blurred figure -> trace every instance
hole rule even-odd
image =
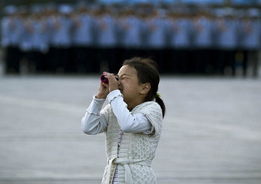
[[[5,9],[5,15],[2,20],[1,23],[1,29],[2,39],[1,43],[5,51],[4,59],[5,63],[5,69],[4,69],[6,74],[19,74],[20,72],[20,66],[21,54],[19,46],[20,39],[21,39],[22,32],[21,25],[22,27],[21,19],[18,12],[17,8],[13,6],[7,6]]]
[[[97,56],[98,56],[100,63],[100,69],[101,71],[105,71],[116,72],[118,67],[119,64],[120,66],[120,62],[115,59],[116,54],[117,38],[116,32],[117,30],[116,25],[117,25],[115,17],[112,13],[113,13],[109,8],[102,8],[96,12],[95,20],[96,24],[95,26],[96,38],[96,44],[99,49]]]
[[[31,26],[33,30],[32,35],[32,39],[33,59],[33,63],[35,64],[35,68],[36,72],[45,72],[48,70],[47,59],[47,54],[49,47],[49,39],[48,28],[48,24],[47,20],[42,11],[44,11],[38,8],[40,7],[36,7],[32,16]]]
[[[169,16],[172,20],[169,30],[170,31],[169,36],[169,45],[171,49],[170,59],[171,57],[170,68],[171,66],[173,72],[182,73],[187,73],[192,71],[193,70],[190,66],[193,61],[190,57],[191,53],[191,42],[192,26],[192,22],[188,14],[182,13],[171,13]]]
[[[214,65],[213,60],[214,58],[212,57],[213,53],[212,49],[213,47],[213,38],[214,24],[212,20],[211,16],[208,12],[204,11],[199,11],[193,20],[193,45],[195,49],[193,53],[194,59],[193,65],[196,73],[207,73],[214,72]]]
[[[74,61],[71,58],[71,45],[72,24],[71,15],[72,9],[70,6],[66,5],[61,5],[59,8],[59,14],[58,12],[51,17],[51,28],[53,33],[52,38],[52,43],[54,47],[53,64],[55,72],[71,72],[75,71],[75,66],[72,62]]]
[[[19,46],[21,50],[22,54],[22,58],[21,63],[23,67],[24,65],[24,71],[22,72],[29,73],[33,73],[36,71],[36,67],[37,57],[35,61],[33,49],[33,37],[35,34],[33,16],[32,17],[28,9],[21,9],[20,17],[21,19],[21,27],[18,29],[20,29],[22,34],[21,35],[19,43]]]
[[[235,64],[235,58],[236,50],[238,46],[239,32],[239,23],[238,19],[234,16],[232,10],[228,9],[226,9],[223,15],[219,15],[216,20],[215,25],[216,23],[217,39],[217,45],[220,49],[218,62],[219,64],[218,69],[221,74],[224,74],[228,72],[232,74],[231,75],[235,76],[235,69],[236,71]]]
[[[93,44],[94,44],[94,23],[95,23],[90,11],[84,6],[82,6],[75,10],[75,11],[72,18],[73,22],[73,32],[72,36],[73,48],[73,58],[75,61],[74,63],[77,67],[77,72],[82,73],[90,73],[98,72],[95,56]]]
[[[166,60],[165,58],[166,54],[165,50],[167,46],[166,36],[167,34],[167,27],[168,25],[166,19],[165,13],[163,10],[161,11],[157,9],[153,9],[151,15],[147,17],[146,24],[146,35],[147,33],[146,40],[146,46],[148,50],[148,55],[154,57],[157,62],[158,60],[159,71],[164,73],[166,69]]]
[[[243,19],[244,20],[240,21],[241,40],[240,44],[241,48],[243,48],[244,52],[243,59],[243,76],[247,76],[247,71],[249,64],[251,65],[253,70],[252,75],[257,78],[258,72],[258,51],[261,47],[261,22],[259,18],[258,17],[259,13],[257,9],[250,9],[248,13]]]
[[[134,10],[130,9],[126,9],[128,10],[123,11],[119,20],[119,26],[122,33],[121,42],[121,46],[124,47],[124,57],[126,58],[130,58],[141,54],[142,40],[142,29],[143,23],[141,19],[142,18],[137,15],[136,16]]]

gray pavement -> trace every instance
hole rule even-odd
[[[166,104],[167,110],[161,139],[153,165],[159,179],[159,184],[261,184],[261,79],[253,79],[206,77],[165,77],[161,79],[160,92]],[[69,76],[65,77],[59,76],[0,76],[0,184],[91,184],[100,182],[105,164],[105,158],[104,135],[90,136],[83,134],[80,129],[80,120],[98,86],[98,76]]]

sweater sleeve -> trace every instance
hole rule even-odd
[[[121,130],[127,133],[142,133],[149,134],[153,131],[153,127],[150,122],[147,118],[143,113],[138,113],[132,114],[127,108],[127,104],[123,101],[123,97],[119,90],[114,90],[108,94],[107,98],[110,104],[111,104],[112,110],[118,121]]]
[[[105,99],[97,99],[94,97],[91,103],[87,109],[81,121],[81,128],[84,133],[91,135],[93,135],[106,131],[107,125],[108,127],[104,111],[106,110],[101,111],[102,107],[104,103]]]

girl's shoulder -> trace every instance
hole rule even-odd
[[[162,112],[161,109],[160,105],[157,102],[153,101],[148,101],[146,102],[145,102],[136,106],[132,111],[133,112],[142,112],[147,114],[148,113],[157,113],[157,114]]]
[[[154,128],[154,133],[153,135],[157,136],[161,134],[162,123],[163,119],[162,112],[160,105],[157,102],[153,101],[147,101],[149,102],[145,102],[135,107],[136,108],[137,108],[135,112],[144,114]]]
[[[160,107],[158,103],[154,101],[149,101],[145,102],[139,105],[141,105],[145,106],[143,107],[150,106]]]

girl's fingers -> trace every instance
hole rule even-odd
[[[108,88],[109,85],[103,82],[101,82],[102,87],[107,88]]]

